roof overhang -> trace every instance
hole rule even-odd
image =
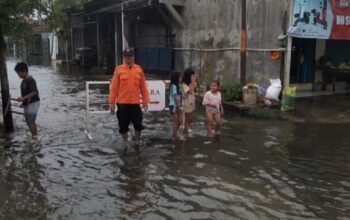
[[[175,7],[184,7],[186,0],[159,0],[159,3],[164,5],[167,10],[171,15],[177,23],[179,26],[183,28],[185,25],[184,19],[183,18],[179,12]]]
[[[120,12],[123,10],[127,11],[128,10],[134,10],[135,8],[139,9],[140,8],[147,7],[153,4],[153,1],[145,0],[134,0],[126,1],[120,0],[120,2],[103,8],[97,10],[92,13],[102,13],[106,12],[113,13]]]
[[[160,6],[165,9],[168,13],[175,21],[180,27],[184,27],[185,23],[183,18],[180,12],[179,8],[183,8],[185,6],[186,0],[127,0],[129,1],[124,0],[120,0],[115,3],[115,4],[104,7],[101,8],[87,13],[90,13],[88,14],[110,13],[119,13],[122,11],[126,12],[131,11],[139,10],[143,8],[147,8],[153,6]]]

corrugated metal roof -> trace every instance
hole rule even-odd
[[[120,12],[122,9],[122,5],[124,5],[124,10],[134,10],[136,7],[136,9],[146,7],[152,4],[155,1],[149,0],[120,0],[119,3],[114,4],[97,10],[92,12],[93,13],[112,12]]]

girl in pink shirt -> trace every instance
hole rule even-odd
[[[224,110],[221,101],[221,94],[219,90],[219,82],[217,81],[212,81],[210,85],[210,90],[205,93],[203,100],[202,105],[205,105],[206,109],[207,125],[207,133],[208,137],[212,137],[214,136],[213,131],[213,127],[216,134],[217,133],[218,133],[220,127],[221,121],[221,117],[223,114]],[[215,126],[213,126],[213,125],[215,121]]]

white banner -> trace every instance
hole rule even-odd
[[[148,111],[160,111],[165,110],[166,104],[166,84],[164,81],[160,80],[154,80],[150,81],[146,81],[149,93],[150,102],[148,107]]]

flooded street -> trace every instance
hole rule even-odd
[[[172,142],[170,132],[171,123],[167,112],[145,113],[144,118],[143,143],[138,153],[132,148],[124,155],[116,117],[108,114],[92,116],[92,142],[84,135],[85,119],[85,81],[98,79],[95,77],[72,72],[68,73],[65,67],[52,67],[30,66],[29,71],[37,81],[41,101],[41,105],[37,120],[40,139],[39,150],[26,145],[28,132],[22,117],[14,114],[16,132],[7,137],[0,133],[0,145],[8,148],[0,147],[0,219],[181,219],[350,219],[350,145],[349,124],[322,123],[322,124],[240,118],[226,114],[220,139],[210,140],[205,137],[205,121],[203,108],[198,109],[192,127],[193,132],[189,142]],[[11,94],[14,98],[20,95],[20,80],[13,70],[15,62],[9,61],[8,66]],[[91,92],[94,102],[106,102],[106,98],[103,94],[105,90],[98,87]]]

